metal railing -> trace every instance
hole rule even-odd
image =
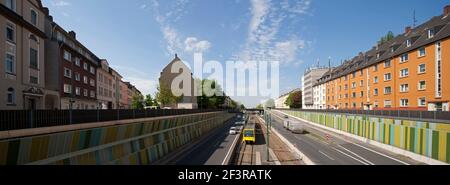
[[[183,109],[161,109],[159,110],[72,110],[72,112],[69,110],[0,110],[0,131],[14,130],[46,127],[67,125],[110,121],[131,119],[150,118],[156,117],[180,115],[225,111],[233,112],[235,110],[217,109],[197,109],[193,110]]]
[[[450,123],[450,112],[436,111],[429,111],[407,110],[318,110],[314,109],[314,110],[308,109],[310,110],[304,109],[275,109],[278,110],[283,110],[300,111],[307,112],[330,113],[334,113],[343,114],[358,115],[373,116],[382,117],[399,118],[411,120],[426,121],[432,121],[446,123]]]

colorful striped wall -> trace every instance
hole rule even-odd
[[[360,116],[332,113],[321,113],[294,111],[285,110],[284,112],[290,115],[316,123],[342,131],[390,145],[441,161],[448,163],[450,163],[450,124],[425,122],[385,118],[365,116]]]
[[[0,165],[36,164],[65,165],[90,165],[113,164],[128,165],[149,164],[161,158],[193,140],[218,127],[233,116],[233,114],[223,113],[210,113],[206,114],[202,114],[181,116],[168,119],[159,119],[146,122],[74,131],[53,134],[0,141]]]

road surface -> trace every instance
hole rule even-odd
[[[231,127],[241,127],[234,124],[239,119],[234,118],[229,121],[222,127],[214,131],[209,135],[201,141],[187,151],[186,150],[184,155],[177,159],[176,165],[225,165],[226,159],[232,155],[233,150],[232,145],[236,142],[239,137],[239,133],[235,135],[230,135],[229,131]]]
[[[294,134],[283,128],[282,120],[284,120],[284,114],[275,111],[271,111],[272,115],[272,126],[284,137],[296,147],[317,165],[415,165],[420,163],[403,156],[400,156],[379,148],[357,141],[356,140],[327,131],[321,129],[310,125],[308,123],[300,122],[306,126],[308,133],[306,134]],[[289,117],[290,120],[295,118]]]

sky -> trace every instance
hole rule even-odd
[[[230,60],[258,60],[279,61],[279,95],[301,86],[301,76],[307,68],[317,64],[328,65],[329,57],[333,66],[340,64],[342,60],[348,59],[373,47],[380,37],[391,31],[397,34],[403,34],[405,26],[413,26],[414,11],[418,25],[432,18],[442,14],[444,6],[450,4],[449,0],[43,0],[43,4],[50,9],[50,13],[58,24],[68,31],[73,30],[77,33],[77,39],[100,58],[107,59],[112,67],[121,73],[125,80],[132,83],[145,94],[154,94],[161,70],[174,58],[175,53],[189,65],[193,66],[194,52],[202,52],[204,61],[216,60],[224,64]],[[269,97],[256,97],[242,96],[232,98],[250,107],[254,107]],[[254,88],[254,84],[250,82],[249,89]]]

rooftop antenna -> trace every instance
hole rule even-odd
[[[331,71],[331,56],[329,56],[329,68]]]
[[[414,9],[413,14],[413,28],[417,27],[416,26],[417,21],[416,16],[416,12]]]
[[[317,68],[320,68],[320,59],[318,57],[317,62]]]

